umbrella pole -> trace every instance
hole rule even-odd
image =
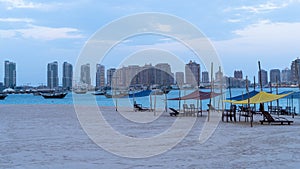
[[[212,97],[213,85],[213,61],[211,64],[211,91],[209,103],[211,105],[212,101]],[[210,106],[208,110],[208,116],[207,121],[211,120],[210,119],[210,116],[211,106]]]
[[[249,95],[248,80],[248,76],[246,76],[246,92],[247,90],[248,100],[247,98],[248,102],[248,106],[247,104],[248,109],[248,113],[250,116],[250,123],[252,128],[253,126],[253,115],[250,108],[250,99]]]
[[[262,81],[262,77],[261,66],[260,61],[258,61],[259,71],[259,78],[260,86],[260,90],[263,91]],[[260,107],[259,111],[264,111],[264,103],[260,103]]]
[[[178,108],[179,106],[179,111],[180,113],[181,105],[181,89],[179,89],[179,103]]]
[[[154,101],[154,114],[156,117],[156,98],[157,94],[155,92]]]
[[[256,80],[254,75],[253,79],[254,77],[254,92],[256,89]],[[254,108],[256,112],[256,104],[254,104]]]
[[[279,118],[279,109],[280,111],[279,106],[279,99],[276,100],[277,106],[277,110],[278,112],[277,113]],[[276,93],[278,96],[278,79],[276,75]]]

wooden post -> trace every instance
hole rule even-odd
[[[248,97],[247,101],[248,99],[248,105],[247,103],[248,109],[248,115],[250,115],[250,123],[252,128],[253,126],[253,115],[250,108],[250,98],[249,94],[248,81],[248,76],[246,76],[246,89]]]
[[[211,63],[211,91],[209,103],[211,105],[212,101],[212,97],[213,85],[213,63]],[[210,116],[211,106],[210,106],[208,110],[208,122],[210,120]]]
[[[259,76],[260,88],[261,90],[259,91],[263,91],[262,81],[262,77],[261,66],[260,61],[258,61],[259,71]],[[264,111],[264,104],[262,103],[260,103],[260,111]]]

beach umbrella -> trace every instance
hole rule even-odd
[[[278,95],[269,93],[262,91],[260,92],[256,95],[250,98],[244,100],[238,101],[234,101],[231,103],[236,104],[248,104],[248,100],[249,102],[249,104],[258,104],[270,102],[275,100],[283,98],[291,94],[292,94],[292,92],[290,93]]]

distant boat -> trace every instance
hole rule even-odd
[[[4,100],[7,96],[7,94],[3,93],[1,93],[0,96],[0,100]]]
[[[96,92],[90,94],[94,95],[105,95],[106,93],[106,91],[94,91]]]
[[[154,89],[153,91],[152,89],[151,95],[163,95],[164,93],[164,91],[160,89]],[[168,90],[167,94],[169,92]]]
[[[52,93],[41,93],[42,96],[46,99],[61,99],[65,97],[68,93],[66,92],[56,92]]]
[[[128,96],[128,93],[124,93],[112,94],[106,93],[104,94],[106,98],[123,98]]]
[[[73,90],[74,93],[79,94],[86,94],[87,92],[87,90],[85,89],[77,89]]]

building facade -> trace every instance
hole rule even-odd
[[[156,65],[155,66],[156,72],[155,79],[155,83],[161,85],[166,86],[170,85],[174,83],[174,78],[172,77],[171,66],[167,63],[161,63]]]
[[[72,88],[73,76],[73,67],[70,63],[66,62],[64,62],[63,65],[63,80],[62,78],[63,84],[63,88],[69,90]]]
[[[96,67],[96,88],[100,88],[105,86],[105,66],[100,64],[97,64]]]
[[[221,69],[221,68],[220,66],[218,72],[216,72],[215,77],[216,80],[215,81],[220,83],[221,82],[222,82],[224,77],[223,73]]]
[[[106,73],[107,77],[107,86],[111,86],[113,82],[113,77],[116,71],[116,69],[115,68],[111,68],[107,70],[107,75]]]
[[[90,68],[90,64],[84,64],[86,65],[81,65],[81,71],[80,82],[83,84],[85,84],[89,86],[91,85],[91,79]]]
[[[300,60],[298,57],[296,60],[292,61],[291,68],[291,78],[293,79],[291,79],[293,83],[298,84],[298,81],[300,81]]]
[[[281,82],[287,84],[291,82],[291,70],[289,68],[285,68],[287,69],[282,70],[281,75]]]
[[[53,88],[57,88],[59,85],[58,70],[58,63],[59,62],[55,61],[51,63],[48,63],[47,70],[47,87],[53,89]]]
[[[184,72],[176,72],[175,74],[176,82],[178,86],[183,86],[184,82]]]
[[[202,83],[209,83],[209,72],[205,71],[203,72],[202,73]]]
[[[186,83],[191,85],[194,86],[199,86],[200,80],[200,64],[198,64],[194,61],[195,62],[190,61],[189,63],[185,65],[185,73]]]
[[[262,87],[263,86],[269,85],[268,84],[268,75],[267,71],[262,69],[260,73],[260,71],[258,71],[258,79],[259,83],[261,78]]]
[[[243,79],[243,75],[242,70],[235,70],[234,73],[234,78],[239,79]]]
[[[280,84],[281,82],[281,73],[279,69],[271,69],[270,72],[270,83],[274,84],[278,84],[276,83]]]
[[[16,86],[16,63],[8,61],[5,61],[4,64],[5,71],[4,72],[4,87],[9,88],[15,88]]]

